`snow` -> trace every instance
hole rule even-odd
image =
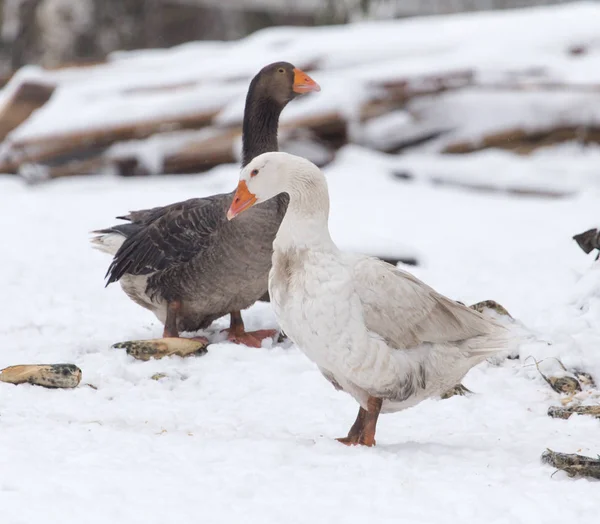
[[[477,152],[467,155],[433,155],[425,151],[416,150],[402,155],[388,155],[364,149],[357,146],[349,146],[341,151],[340,155],[367,159],[372,164],[383,167],[389,172],[398,176],[411,178],[423,183],[444,184],[504,192],[540,192],[554,194],[558,196],[583,191],[591,187],[598,188],[600,181],[600,172],[598,167],[600,160],[600,147],[596,146],[585,147],[574,143],[565,143],[554,147],[542,149],[526,156],[500,150],[491,149]]]
[[[140,362],[111,347],[117,341],[160,337],[162,328],[153,316],[130,301],[116,284],[105,289],[103,277],[111,259],[89,246],[89,230],[110,226],[125,212],[232,190],[238,181],[238,166],[224,164],[200,175],[134,178],[103,176],[62,179],[31,186],[14,176],[0,176],[2,249],[0,337],[0,368],[15,364],[73,362],[84,371],[81,386],[70,391],[0,383],[0,522],[9,524],[52,523],[314,523],[405,522],[417,524],[597,523],[600,506],[595,482],[569,479],[539,462],[545,448],[594,456],[599,453],[600,421],[579,415],[563,421],[549,418],[546,410],[564,400],[545,383],[534,363],[549,377],[564,373],[557,359],[569,369],[584,369],[600,380],[600,264],[579,249],[571,236],[600,224],[599,147],[566,142],[523,156],[495,149],[454,156],[439,153],[446,145],[517,127],[533,131],[556,125],[599,125],[600,3],[582,2],[559,7],[311,28],[271,28],[237,42],[195,42],[171,49],[114,53],[106,65],[50,71],[30,66],[19,71],[0,93],[0,109],[22,82],[29,80],[58,86],[51,100],[11,133],[2,148],[10,154],[11,144],[53,135],[200,112],[215,112],[214,125],[202,130],[167,132],[142,140],[113,144],[105,154],[111,158],[136,154],[151,172],[160,170],[164,157],[198,138],[215,135],[240,122],[248,81],[264,64],[283,59],[308,70],[323,90],[289,104],[281,118],[283,146],[324,161],[330,152],[293,129],[294,121],[335,111],[349,121],[352,144],[341,149],[326,170],[330,188],[332,236],[343,249],[387,257],[417,256],[420,266],[405,268],[444,294],[468,304],[492,298],[507,308],[524,338],[517,360],[483,363],[463,380],[475,396],[427,401],[405,412],[381,416],[375,449],[345,448],[332,439],[346,434],[358,410],[352,398],[335,390],[291,342],[254,349],[227,344],[219,332],[229,321],[220,318],[205,334],[215,342],[204,357]],[[365,122],[359,122],[360,104],[380,97],[384,83],[405,81],[416,90],[443,73],[471,74],[475,85],[412,101],[406,107]],[[243,314],[249,330],[277,326],[269,304],[258,303]],[[364,148],[393,149],[399,140],[413,140],[442,130],[448,133],[396,156]],[[581,403],[600,403],[597,389],[578,394]],[[519,80],[528,90],[503,89],[510,79]],[[584,45],[588,54],[569,55],[569,47]],[[561,92],[558,83],[575,86]]]
[[[4,212],[0,216],[4,250],[0,284],[4,297],[0,329],[0,368],[13,364],[73,362],[83,369],[83,383],[75,390],[47,390],[36,386],[0,384],[0,502],[3,523],[24,524],[36,521],[71,523],[255,522],[259,523],[406,522],[421,524],[479,522],[502,523],[596,523],[600,506],[595,482],[569,479],[539,462],[545,448],[594,456],[600,452],[598,441],[599,421],[581,416],[559,421],[546,416],[547,407],[561,403],[526,357],[534,354],[546,374],[560,369],[551,356],[558,356],[567,367],[579,366],[600,378],[600,266],[582,253],[570,236],[598,224],[599,190],[591,183],[578,195],[553,199],[471,191],[394,178],[395,160],[348,146],[326,170],[332,199],[331,226],[333,237],[345,249],[395,254],[408,245],[417,249],[423,265],[409,270],[450,297],[469,303],[492,298],[504,305],[532,336],[520,349],[521,359],[479,365],[463,381],[475,396],[427,401],[405,412],[382,416],[374,449],[347,448],[331,440],[346,433],[358,409],[351,397],[335,391],[301,352],[289,343],[259,350],[215,342],[204,357],[140,362],[109,346],[117,341],[160,336],[161,327],[151,314],[128,300],[117,285],[104,289],[102,278],[110,259],[88,246],[88,230],[108,226],[123,212],[232,189],[239,175],[236,165],[221,166],[204,175],[124,179],[110,176],[61,179],[32,188],[13,176],[0,177]],[[276,326],[269,304],[257,304],[244,314],[250,329]],[[490,179],[502,176],[507,166],[484,154],[470,159]],[[227,318],[219,320],[207,334],[215,340],[222,340],[217,331],[227,325]],[[598,163],[594,155],[581,158],[591,172]],[[534,172],[537,160],[524,161],[524,169]],[[151,380],[154,373],[166,373],[166,378]],[[568,148],[555,153],[558,159],[568,154]]]
[[[399,121],[393,135],[397,142],[401,141],[404,133],[408,133],[408,139],[413,138],[416,132],[414,127],[415,122],[424,135],[437,131],[452,130],[440,138],[433,147],[440,149],[451,143],[468,142],[477,145],[481,137],[507,130],[519,129],[528,132],[541,131],[555,127],[576,127],[580,125],[594,127],[600,126],[600,93],[572,92],[554,92],[546,90],[531,92],[482,92],[478,90],[465,89],[458,92],[450,93],[434,97],[423,97],[409,104],[407,110],[415,118],[401,126]],[[479,108],[477,112],[471,111],[475,107]],[[426,145],[431,150],[432,144]]]

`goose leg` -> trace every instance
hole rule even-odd
[[[203,354],[207,352],[206,348],[209,342],[205,337],[200,337],[184,338],[179,336],[179,332],[177,328],[177,317],[181,308],[181,301],[172,301],[167,304],[167,313],[163,333],[163,338],[159,339],[130,341],[113,344],[113,348],[125,349],[128,354],[140,360],[148,360],[152,358],[160,358],[172,355],[177,355],[182,357],[193,354]]]
[[[167,303],[167,313],[163,333],[163,338],[179,338],[179,333],[177,327],[177,316],[181,308],[181,301],[173,301]]]
[[[360,408],[355,422],[349,432],[347,437],[335,439],[346,445],[363,445],[371,447],[376,444],[375,438],[376,426],[378,418],[382,405],[382,399],[369,396],[367,403],[367,410]]]
[[[364,425],[365,415],[368,412],[361,407],[359,409],[356,419],[349,432],[347,437],[337,438],[336,440],[344,444],[349,445],[356,444],[358,443],[358,439],[363,429]]]
[[[245,331],[243,320],[240,311],[235,311],[230,313],[230,328],[226,330],[228,340],[237,344],[242,344],[251,347],[260,348],[263,339],[274,337],[277,333],[277,330],[261,330],[250,332]]]
[[[178,300],[167,303],[167,312],[163,334],[163,338],[172,338],[182,340],[191,340],[200,342],[206,345],[209,343],[208,339],[202,336],[186,338],[180,337],[177,325],[177,318],[181,309],[181,301]]]

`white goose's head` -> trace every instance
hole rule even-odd
[[[322,176],[318,167],[305,158],[281,152],[268,152],[260,155],[253,159],[241,172],[238,187],[227,215],[229,220],[256,204],[261,203],[285,192],[291,194],[314,179]]]

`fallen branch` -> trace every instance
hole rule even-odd
[[[549,407],[548,411],[548,415],[553,418],[568,419],[574,414],[583,415],[589,415],[595,418],[600,419],[600,405],[595,406],[591,406],[561,407],[553,406]]]
[[[551,465],[559,470],[566,472],[569,477],[587,477],[600,479],[600,459],[596,459],[580,455],[560,453],[548,449],[541,456],[542,462]]]

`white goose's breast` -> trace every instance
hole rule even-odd
[[[282,329],[299,347],[308,357],[320,366],[330,369],[335,368],[335,362],[349,345],[348,337],[353,304],[353,290],[349,270],[339,263],[326,257],[314,258],[307,254],[291,260],[284,255],[274,256],[269,281],[269,290],[273,307]]]

